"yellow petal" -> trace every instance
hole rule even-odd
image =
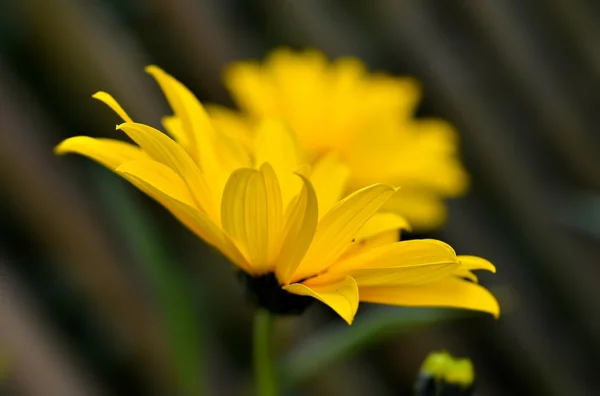
[[[191,91],[176,79],[156,66],[147,66],[146,71],[154,77],[164,92],[177,117],[181,120],[181,129],[185,134],[190,147],[188,152],[200,167],[204,174],[206,182],[213,193],[212,200],[218,202],[217,198],[221,196],[225,184],[229,175],[222,170],[217,159],[217,152],[215,132],[208,116],[204,108]]]
[[[221,209],[221,220],[223,229],[227,232],[236,243],[245,256],[249,257],[248,247],[246,240],[245,207],[246,190],[251,177],[256,171],[252,169],[243,168],[232,173],[225,187],[222,200]]]
[[[162,123],[167,133],[189,153],[193,151],[190,146],[191,144],[188,136],[184,129],[181,121],[178,117],[174,116],[168,116],[162,118]]]
[[[270,165],[264,164],[260,171],[245,168],[235,171],[229,179],[224,190],[222,208],[222,222],[224,230],[230,235],[245,254],[256,273],[265,273],[274,269],[272,261],[277,253],[282,214],[280,193],[276,177]]]
[[[195,149],[197,148],[192,123],[193,114],[190,113],[181,96],[181,91],[186,88],[181,83],[158,67],[153,65],[151,65],[146,68],[146,72],[152,76],[159,85],[177,118],[181,123],[178,134],[182,136],[185,135],[184,141],[189,142],[194,151],[189,154],[194,158],[196,158],[196,154]]]
[[[314,237],[318,219],[318,215],[317,198],[314,189],[308,179],[302,175],[297,176],[301,178],[303,185],[300,194],[291,201],[285,213],[285,224],[283,234],[283,240],[279,257],[278,257],[276,269],[276,275],[280,283],[286,285],[290,282],[297,268],[309,247]]]
[[[156,161],[148,160],[127,161],[117,168],[117,172],[123,176],[129,178],[133,178],[144,181],[155,189],[159,191],[164,195],[168,196],[193,208],[197,209],[197,206],[187,186],[182,178],[170,168],[163,164]]]
[[[213,126],[219,133],[224,134],[237,141],[248,151],[252,151],[254,146],[253,139],[253,134],[250,127],[252,125],[248,116],[219,105],[209,104],[205,106],[211,119]]]
[[[195,201],[214,221],[218,223],[218,212],[215,205],[220,201],[214,201],[214,192],[209,189],[204,176],[184,149],[170,138],[161,132],[153,128],[143,124],[133,123],[124,123],[117,127],[122,130],[155,160],[164,164],[175,171],[186,183]]]
[[[325,273],[313,280],[317,282],[324,282],[348,275],[359,277],[365,281],[371,278],[371,283],[389,282],[402,283],[423,282],[432,281],[426,276],[429,269],[432,276],[447,276],[458,269],[460,265],[454,251],[449,245],[437,240],[409,240],[378,247],[361,254],[356,255],[335,264]],[[399,268],[403,268],[406,273],[405,277]]]
[[[340,260],[345,260],[355,255],[360,254],[380,246],[391,244],[398,241],[400,236],[400,230],[403,229],[411,230],[410,226],[405,218],[395,213],[377,213],[370,218],[360,230],[355,238],[355,240],[345,253],[341,256]]]
[[[407,219],[397,214],[388,212],[389,213],[377,213],[370,218],[363,226],[356,235],[356,239],[359,240],[380,234],[381,233],[393,230],[400,230],[402,229],[411,231],[410,225],[407,220]]]
[[[269,264],[273,263],[277,257],[279,253],[281,245],[281,238],[283,223],[283,212],[281,192],[276,174],[270,164],[266,163],[259,167],[264,181],[266,196],[266,201],[268,212],[267,220],[268,224],[268,236],[269,234],[267,260]]]
[[[322,157],[314,166],[310,179],[315,189],[317,195],[319,207],[319,212],[321,216],[329,211],[341,198],[347,186],[347,181],[350,175],[350,170],[336,155],[330,154]]]
[[[116,171],[145,193],[159,202],[190,230],[218,249],[232,262],[247,272],[252,272],[246,261],[224,232],[210,219],[202,212],[193,207],[192,197],[180,176],[172,170],[164,165],[154,161],[131,161],[120,166]]]
[[[465,255],[461,255],[457,257],[459,258],[461,265],[461,269],[468,270],[486,270],[495,273],[496,269],[494,265],[489,261],[485,259],[475,256]]]
[[[238,62],[228,67],[225,72],[224,79],[226,85],[239,107],[250,113],[259,117],[273,113],[276,105],[276,98],[273,94],[272,87],[262,73],[260,65],[255,62]]]
[[[303,279],[320,272],[342,255],[347,248],[351,245],[353,240],[360,229],[380,208],[395,191],[393,187],[379,184],[364,188],[352,194],[337,204],[319,221],[313,242],[296,272],[293,280]]]
[[[405,306],[440,307],[446,307],[467,309],[481,311],[490,313],[497,318],[500,312],[499,304],[493,295],[487,290],[479,285],[466,281],[454,278],[450,278],[439,282],[417,286],[385,287],[360,287],[360,300],[366,302]]]
[[[454,276],[467,279],[475,283],[478,283],[478,277],[473,273],[471,271],[459,268],[453,274]]]
[[[447,244],[438,240],[428,239],[416,240],[400,241],[392,244],[379,247],[337,263],[330,268],[328,272],[350,272],[358,269],[381,268],[420,265],[430,263],[458,262],[457,256],[452,248]]]
[[[323,285],[313,286],[309,287],[299,283],[292,284],[283,288],[290,293],[305,296],[310,296],[319,300],[330,307],[344,319],[348,324],[352,324],[358,308],[359,296],[358,287],[356,281],[351,277],[347,277],[339,282]]]
[[[124,122],[133,122],[133,121],[116,100],[109,94],[105,92],[100,91],[91,96],[92,97],[103,102],[108,106],[124,120]]]
[[[55,153],[61,155],[69,153],[75,153],[86,156],[98,162],[114,171],[118,167],[125,162],[133,160],[146,159],[150,158],[139,147],[125,142],[111,139],[98,139],[85,136],[78,136],[69,138],[60,143],[55,149]]]
[[[257,128],[255,134],[255,159],[257,167],[266,162],[268,162],[273,167],[278,178],[282,192],[283,205],[286,206],[289,201],[300,191],[301,183],[297,176],[294,175],[294,171],[298,168],[297,147],[291,132],[285,125],[278,121],[271,119],[264,119]]]
[[[408,285],[416,285],[429,283],[441,280],[456,272],[459,266],[457,262],[449,262],[433,262],[420,265],[375,269],[361,269],[352,271],[352,275],[360,286],[385,286]]]

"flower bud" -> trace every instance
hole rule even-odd
[[[429,354],[422,365],[415,386],[415,396],[467,396],[472,395],[474,389],[473,384],[475,375],[472,363],[468,358],[456,358],[445,351],[437,351]]]

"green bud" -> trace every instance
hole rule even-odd
[[[420,371],[419,376],[415,385],[415,396],[467,396],[472,395],[475,375],[472,362],[466,358],[456,358],[445,351],[437,351],[429,354],[422,365]]]

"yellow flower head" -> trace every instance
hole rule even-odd
[[[420,88],[414,79],[369,73],[358,59],[345,58],[330,62],[318,51],[293,52],[287,49],[275,50],[263,63],[252,61],[235,63],[225,71],[225,83],[243,113],[239,114],[217,107],[213,114],[221,122],[243,128],[267,117],[281,119],[293,129],[301,147],[313,161],[325,153],[335,153],[351,169],[348,188],[350,192],[378,181],[402,187],[387,204],[388,208],[407,217],[416,228],[425,229],[438,227],[445,219],[444,198],[458,196],[466,190],[468,178],[457,156],[457,137],[453,128],[443,120],[426,119],[418,120],[413,118],[414,109],[420,98]]]
[[[216,128],[202,106],[187,88],[157,67],[151,66],[147,70],[159,83],[175,113],[163,121],[169,136],[147,125],[135,123],[110,95],[101,92],[93,96],[112,108],[125,122],[118,126],[135,144],[108,139],[98,139],[82,136],[67,139],[55,148],[58,154],[73,152],[90,157],[113,170],[160,203],[193,232],[220,251],[234,264],[246,273],[263,306],[278,312],[285,312],[279,303],[294,296],[303,301],[314,298],[328,305],[350,324],[355,317],[359,300],[389,304],[457,307],[484,311],[499,315],[496,299],[485,289],[463,277],[475,278],[470,270],[483,269],[494,271],[493,264],[480,258],[456,255],[453,249],[443,242],[432,240],[397,241],[398,228],[408,227],[406,221],[396,214],[378,212],[397,190],[387,184],[375,184],[361,189],[342,199],[348,167],[334,155],[324,154],[310,167],[302,163],[294,136],[281,122],[269,118],[257,123],[251,139],[244,140],[226,128]],[[276,289],[265,293],[265,287]]]

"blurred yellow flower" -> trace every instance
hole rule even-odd
[[[56,147],[57,154],[79,153],[99,162],[123,177],[160,203],[193,232],[220,251],[234,264],[246,273],[250,288],[257,294],[259,303],[274,312],[283,313],[297,311],[314,298],[328,305],[350,324],[354,320],[359,300],[387,304],[456,307],[483,311],[498,315],[499,307],[494,297],[484,288],[463,278],[474,278],[471,270],[482,269],[494,271],[493,265],[484,259],[468,256],[457,256],[450,246],[437,240],[417,240],[397,242],[397,230],[408,226],[403,217],[392,213],[379,213],[380,209],[397,190],[386,184],[375,184],[361,189],[340,200],[345,188],[346,165],[332,155],[324,154],[309,167],[300,160],[294,135],[280,122],[268,118],[257,124],[251,139],[241,140],[223,128],[215,128],[201,104],[184,85],[158,68],[151,66],[146,69],[159,83],[175,113],[164,119],[163,125],[171,137],[147,125],[135,123],[111,96],[102,92],[93,95],[115,111],[125,122],[116,127],[137,144],[80,136],[67,139]]]
[[[467,358],[457,358],[453,356],[446,351],[437,351],[429,354],[421,366],[419,377],[415,385],[416,395],[431,395],[433,394],[442,396],[449,395],[468,395],[472,394],[475,377],[475,371],[472,362]]]
[[[458,196],[467,189],[468,178],[457,156],[458,145],[457,135],[451,125],[439,119],[414,119],[413,114],[420,97],[420,87],[414,79],[369,73],[358,59],[344,58],[330,63],[322,53],[312,50],[297,53],[287,49],[277,49],[262,63],[247,61],[235,63],[226,70],[225,82],[242,113],[236,113],[217,106],[211,113],[219,122],[244,129],[265,117],[278,118],[287,123],[297,135],[301,148],[306,151],[309,159],[317,159],[325,153],[336,153],[350,169],[348,188],[352,191],[376,182],[388,183],[402,188],[387,203],[386,207],[406,217],[414,227],[422,230],[436,228],[444,222],[446,215],[445,198]]]

